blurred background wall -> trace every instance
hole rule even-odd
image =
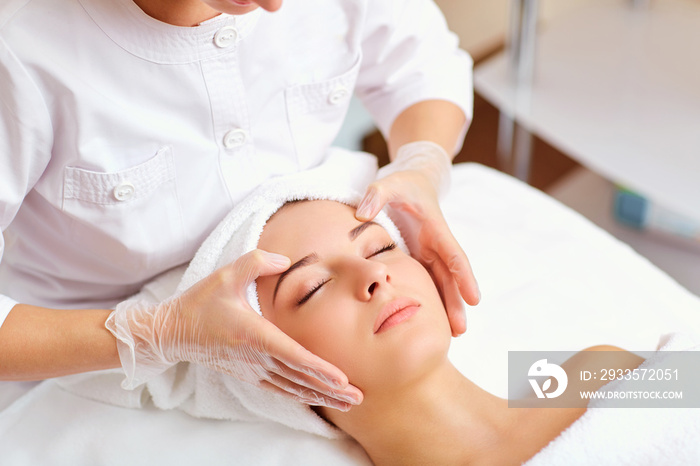
[[[469,52],[475,61],[475,66],[504,49],[509,18],[510,0],[436,0],[437,5],[442,9],[451,30],[459,36],[461,47]],[[464,147],[455,159],[455,163],[470,161],[501,169],[497,160],[496,147],[499,111],[476,92],[475,97],[473,121],[464,143]],[[577,163],[535,136],[533,143],[533,156],[529,183],[539,189],[546,190],[574,168],[578,167]],[[355,102],[349,113],[349,125],[354,125],[355,130],[367,130],[360,148],[378,156],[381,164],[387,163],[388,159],[385,143],[381,135],[373,129],[370,119]],[[590,0],[539,0],[539,25],[544,26],[549,20],[573,11],[580,5]]]

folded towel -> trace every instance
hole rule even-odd
[[[169,272],[145,287],[133,300],[145,300],[156,303],[181,293],[217,269],[256,248],[264,226],[269,218],[288,201],[303,199],[317,199],[332,200],[355,206],[360,200],[368,184],[374,180],[377,169],[376,158],[369,154],[333,149],[322,164],[311,170],[272,179],[262,185],[241,201],[220,223],[204,242],[185,271],[176,288],[172,284],[182,271],[178,270]],[[114,381],[118,370],[63,378],[61,385],[78,394],[109,403],[132,407],[142,406],[149,397],[160,409],[180,409],[196,417],[248,421],[271,420],[293,428],[331,438],[339,437],[343,434],[320,418],[306,405],[197,365],[181,362],[132,392],[125,391]],[[383,211],[375,220],[384,227],[401,249],[408,251],[398,230]],[[255,281],[247,290],[249,303],[260,314]]]
[[[616,465],[654,466],[658,465],[693,466],[700,464],[700,408],[618,408],[610,407],[614,400],[597,400],[590,404],[586,413],[528,462],[524,466],[566,465],[571,466],[611,466]],[[662,338],[658,352],[648,359],[640,366],[649,369],[667,367],[663,362],[668,351],[700,351],[700,337],[686,334],[674,334]],[[615,390],[624,390],[625,380],[617,380],[600,389],[605,390],[616,384]]]

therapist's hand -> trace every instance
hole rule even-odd
[[[289,268],[290,262],[288,258],[256,249],[206,277],[177,298],[155,306],[136,301],[127,301],[119,305],[106,321],[107,328],[116,336],[121,361],[127,377],[123,384],[124,388],[134,388],[180,361],[196,363],[256,385],[283,392],[304,403],[329,407],[347,411],[351,404],[360,404],[363,394],[349,383],[344,373],[334,366],[309,352],[251,308],[246,297],[246,289],[259,276],[278,274]]]
[[[369,186],[356,212],[357,220],[368,221],[375,217],[385,205],[389,204],[389,214],[399,228],[413,256],[429,270],[441,293],[448,314],[453,336],[466,332],[466,319],[461,297],[470,305],[476,305],[480,300],[480,293],[467,256],[451,233],[439,207],[439,194],[449,189],[451,160],[442,147],[432,142],[422,141],[407,144],[399,148],[395,160],[378,171],[377,180]]]

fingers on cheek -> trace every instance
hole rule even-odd
[[[278,334],[276,338],[269,339],[265,348],[274,357],[277,364],[271,368],[272,371],[295,382],[322,392],[335,393],[332,388],[348,389],[348,380],[344,373],[336,367],[311,353],[295,341],[265,320],[263,324],[274,330],[274,334]],[[267,332],[272,337],[273,332]]]
[[[430,264],[430,268],[428,270],[432,279],[435,284],[438,291],[441,299],[444,305],[446,305],[445,296],[445,284],[447,280],[448,271],[444,265],[439,260],[435,260]]]
[[[312,368],[296,365],[296,364],[291,367],[283,362],[279,362],[277,366],[273,371],[280,376],[285,378],[297,384],[323,391],[331,391],[330,385],[333,385],[333,381],[320,371]]]
[[[461,295],[469,305],[476,305],[480,300],[480,291],[471,267],[468,257],[454,237],[444,235],[441,241],[436,243],[439,248],[436,255],[445,263],[449,273],[455,280]]]
[[[300,396],[304,396],[311,397],[312,401],[317,402],[319,397],[332,399],[340,402],[352,404],[358,404],[362,401],[363,397],[362,393],[354,387],[349,387],[348,390],[337,390],[313,377],[298,373],[288,369],[282,372],[275,374],[271,374],[270,381],[275,384],[283,388],[290,387],[290,392]]]
[[[418,240],[422,248],[434,255],[443,255],[453,247],[454,239],[450,237],[446,234],[444,229],[440,227],[436,221],[425,221],[418,235]]]
[[[457,286],[461,295],[469,305],[475,305],[479,303],[481,296],[478,284],[472,270],[469,262],[465,256],[461,255],[454,255],[448,262],[448,268],[450,273],[454,278]]]
[[[301,386],[282,378],[274,378],[269,381],[265,380],[260,383],[260,387],[284,396],[290,397],[295,400],[302,403],[314,406],[323,406],[340,410],[346,412],[352,407],[349,403],[344,402],[327,397],[317,392]]]
[[[436,263],[440,261],[438,256],[433,249],[425,247],[420,247],[418,256],[416,257],[422,264],[428,268],[434,268]]]
[[[476,283],[474,277],[471,267],[465,255],[461,254],[454,254],[447,260],[447,267],[451,276],[453,276],[460,288],[466,288],[470,289],[475,287]]]
[[[445,297],[445,302],[448,312],[457,314],[462,317],[463,313],[463,304],[457,284],[453,277],[449,274],[444,278],[443,286]]]
[[[458,336],[466,331],[466,322],[464,308],[457,284],[447,267],[440,261],[436,261],[433,265],[433,275],[440,294],[441,299],[446,310],[453,336]]]

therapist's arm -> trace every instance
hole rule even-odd
[[[390,160],[394,160],[399,147],[410,142],[421,141],[429,141],[434,142],[441,146],[451,159],[455,157],[454,151],[467,119],[461,108],[450,102],[443,100],[428,100],[414,104],[403,111],[395,120],[391,127],[388,144]]]
[[[104,323],[110,313],[110,310],[57,310],[22,304],[17,304],[13,308],[0,328],[0,380],[37,380],[83,372],[121,367],[115,337],[105,328]]]

